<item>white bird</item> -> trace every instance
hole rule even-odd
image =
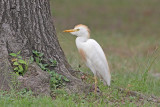
[[[74,27],[74,29],[66,30],[62,31],[65,32],[69,32],[73,35],[77,36],[76,41],[76,45],[81,56],[87,66],[88,67],[89,67],[92,72],[93,72],[95,81],[95,92],[97,92],[97,77],[101,78],[103,80],[104,84],[110,86],[111,78],[110,72],[107,60],[103,51],[101,47],[94,39],[90,39],[90,32],[89,28],[85,25],[79,24]]]

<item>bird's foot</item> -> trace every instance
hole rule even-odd
[[[91,88],[91,92],[94,92],[95,94],[100,93],[100,90],[98,86],[96,87],[98,88],[95,88],[95,84],[93,84]]]

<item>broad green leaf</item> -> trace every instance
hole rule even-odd
[[[19,63],[18,62],[14,62],[13,65],[19,65]]]
[[[42,70],[46,70],[45,66],[41,63],[38,64]]]
[[[51,59],[50,58],[50,62],[53,62],[55,60]]]
[[[69,82],[69,79],[65,77],[63,77],[64,81]]]
[[[38,52],[34,50],[32,50],[32,54],[33,52],[34,54]]]
[[[16,55],[18,55],[22,52],[20,51],[16,53],[18,54]]]
[[[32,63],[34,60],[33,56],[30,57],[30,62]]]
[[[19,59],[18,62],[22,64],[26,64],[26,61],[25,61],[21,59]]]
[[[61,80],[61,77],[63,76],[59,75],[58,80]]]
[[[44,54],[43,53],[39,53],[39,57],[42,57]]]
[[[22,56],[18,56],[19,59],[22,59]]]
[[[14,62],[18,60],[17,58],[10,59],[12,60],[10,61]]]
[[[45,67],[49,65],[47,64],[43,64]]]
[[[36,63],[39,64],[40,62],[38,57],[34,58],[36,59]]]
[[[18,67],[15,67],[14,70],[17,71],[18,69]]]
[[[19,70],[17,71],[22,72],[23,72],[23,68],[22,65],[20,65],[18,66]]]
[[[49,65],[52,67],[53,67],[57,66],[54,64]]]
[[[15,53],[11,53],[8,55],[15,57],[18,55]]]
[[[52,59],[50,59],[50,62],[55,65],[57,64],[57,61]]]
[[[32,51],[34,55],[38,56],[38,52],[34,50],[32,50]]]
[[[41,63],[37,64],[41,67],[44,65]]]
[[[17,71],[16,73],[17,77],[19,74]]]

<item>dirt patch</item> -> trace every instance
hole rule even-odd
[[[33,91],[34,95],[48,95],[49,97],[50,93],[50,75],[46,72],[42,70],[41,69],[36,63],[33,63],[33,64],[29,66],[28,70],[25,74],[24,76],[21,76],[18,78],[21,83],[20,89],[21,88],[22,89],[25,89],[23,88]]]

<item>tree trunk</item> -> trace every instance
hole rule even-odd
[[[71,75],[74,73],[74,72],[71,67],[68,63],[60,46],[57,38],[51,15],[50,9],[49,0],[0,0],[0,61],[0,89],[9,89],[10,87],[11,79],[12,75],[9,74],[13,73],[12,71],[12,67],[9,61],[8,56],[9,53],[15,53],[19,51],[21,51],[21,55],[23,58],[30,57],[32,54],[32,50],[36,50],[40,52],[44,53],[44,58],[47,63],[49,59],[53,59],[57,61],[57,66],[54,68],[56,72],[67,77],[70,81],[67,85],[67,89],[68,89],[72,92],[77,92],[82,91],[85,85],[83,84],[81,80]]]

